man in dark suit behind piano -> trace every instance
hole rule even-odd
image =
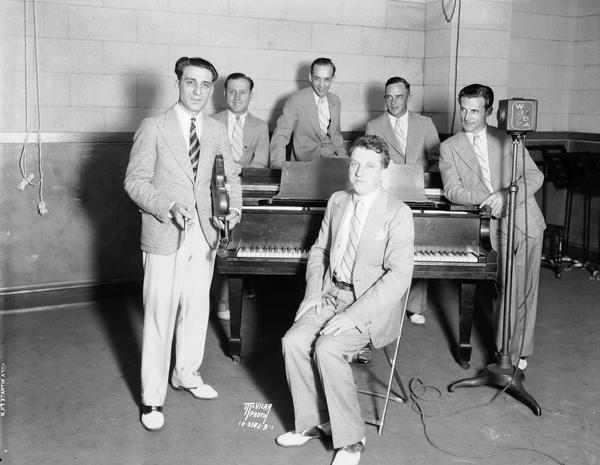
[[[328,91],[334,79],[336,69],[334,63],[328,58],[317,58],[311,65],[309,77],[310,86],[292,94],[285,102],[282,115],[278,118],[277,125],[272,136],[270,146],[270,167],[280,169],[286,158],[286,149],[293,132],[292,147],[292,161],[309,161],[315,158],[326,157],[343,157],[347,156],[343,143],[343,137],[340,130],[340,120],[341,106],[338,96]]]
[[[421,164],[425,172],[438,161],[440,140],[436,129],[431,119],[408,110],[408,104],[411,98],[410,85],[403,77],[392,77],[387,80],[384,89],[384,99],[387,110],[380,116],[367,123],[366,134],[374,134],[380,136],[387,142],[390,152],[390,171],[399,165],[410,164]],[[414,279],[412,285],[408,301],[407,313],[410,321],[415,324],[425,324],[425,319],[423,313],[426,309],[427,299],[428,280],[422,279]]]
[[[508,187],[511,182],[512,140],[506,133],[486,124],[486,117],[491,115],[494,96],[491,87],[473,83],[459,91],[458,99],[463,130],[441,143],[440,170],[443,182],[445,196],[452,202],[468,205],[488,206],[493,216],[490,234],[493,248],[497,251],[499,262],[497,280],[499,295],[495,306],[496,342],[498,350],[502,348],[502,318],[505,293],[504,270],[507,242],[507,225]],[[517,173],[518,194],[516,201],[513,288],[511,306],[510,347],[513,364],[524,370],[527,365],[527,357],[533,354],[533,337],[537,308],[537,298],[542,247],[545,224],[543,216],[533,194],[542,186],[544,178],[524,147],[524,158],[518,156]]]
[[[385,346],[398,336],[402,315],[401,300],[410,285],[413,270],[414,226],[410,208],[381,187],[382,174],[389,162],[387,143],[377,136],[363,136],[353,144],[349,169],[349,178],[353,190],[335,192],[329,200],[318,238],[310,251],[306,274],[306,290],[293,324],[282,340],[288,383],[292,394],[295,418],[295,431],[280,435],[276,442],[283,447],[299,446],[320,435],[331,435],[336,453],[333,465],[358,464],[365,442],[365,430],[349,361],[370,341],[375,347]]]

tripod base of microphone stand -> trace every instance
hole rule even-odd
[[[468,378],[457,381],[448,386],[448,391],[453,392],[456,387],[473,387],[485,385],[492,385],[502,389],[506,388],[506,392],[514,398],[524,404],[531,409],[536,416],[542,415],[541,408],[534,398],[523,388],[524,375],[521,370],[515,370],[514,366],[509,364],[503,365],[496,363],[488,365],[484,371],[479,375],[473,378]]]

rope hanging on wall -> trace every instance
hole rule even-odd
[[[32,15],[34,51],[33,62],[34,60],[34,73],[36,88],[36,115],[37,127],[36,131],[37,135],[38,159],[38,168],[39,180],[34,182],[34,174],[29,172],[27,166],[27,147],[30,135],[29,124],[29,120],[28,97],[29,93],[28,82],[28,75],[27,32],[28,34],[27,7],[28,3],[24,1],[24,46],[25,50],[24,59],[25,64],[24,69],[25,99],[25,138],[19,160],[19,165],[21,181],[16,188],[22,191],[29,185],[38,187],[38,194],[39,198],[38,211],[41,216],[48,212],[47,210],[43,195],[43,183],[44,179],[42,158],[41,122],[40,86],[39,77],[39,57],[38,41],[36,0],[32,0]]]

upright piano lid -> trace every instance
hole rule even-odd
[[[348,168],[349,158],[319,158],[308,162],[284,162],[282,167],[280,191],[273,199],[278,200],[290,200],[327,201],[334,192],[341,190],[349,189],[351,186],[348,180]]]
[[[425,194],[425,188],[423,166],[420,164],[398,164],[390,162],[388,169],[384,170],[382,184],[385,189],[393,195],[405,202],[410,203],[430,203]]]

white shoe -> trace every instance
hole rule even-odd
[[[216,398],[218,395],[217,391],[208,384],[201,384],[194,387],[186,387],[177,385],[173,385],[174,389],[186,391],[190,393],[194,397],[199,399],[210,400]]]
[[[150,431],[157,431],[163,428],[164,424],[164,415],[162,412],[162,406],[143,406],[142,408],[141,421],[144,427],[145,428]]]
[[[187,387],[182,385],[183,383],[180,382],[173,377],[171,379],[171,383],[174,389],[187,391],[191,394],[196,398],[201,399],[208,400],[216,398],[218,395],[217,391],[209,385],[204,383],[199,373],[195,372],[193,378],[194,380],[185,384],[195,384],[192,386]]]
[[[527,368],[528,364],[527,359],[523,358],[520,358],[517,366],[519,370],[523,371]]]
[[[228,310],[224,310],[220,311],[217,311],[216,314],[218,319],[225,320],[230,320],[230,311]]]
[[[425,324],[426,320],[424,316],[420,314],[414,313],[409,312],[409,316],[408,317],[410,322],[416,325],[421,325]]]
[[[295,447],[302,446],[308,442],[309,440],[329,436],[331,435],[331,427],[329,421],[327,423],[308,428],[298,433],[292,431],[284,433],[276,438],[276,443],[282,447]]]
[[[350,446],[343,447],[337,450],[332,465],[358,465],[363,451],[365,446],[366,441],[365,437],[359,442]]]

